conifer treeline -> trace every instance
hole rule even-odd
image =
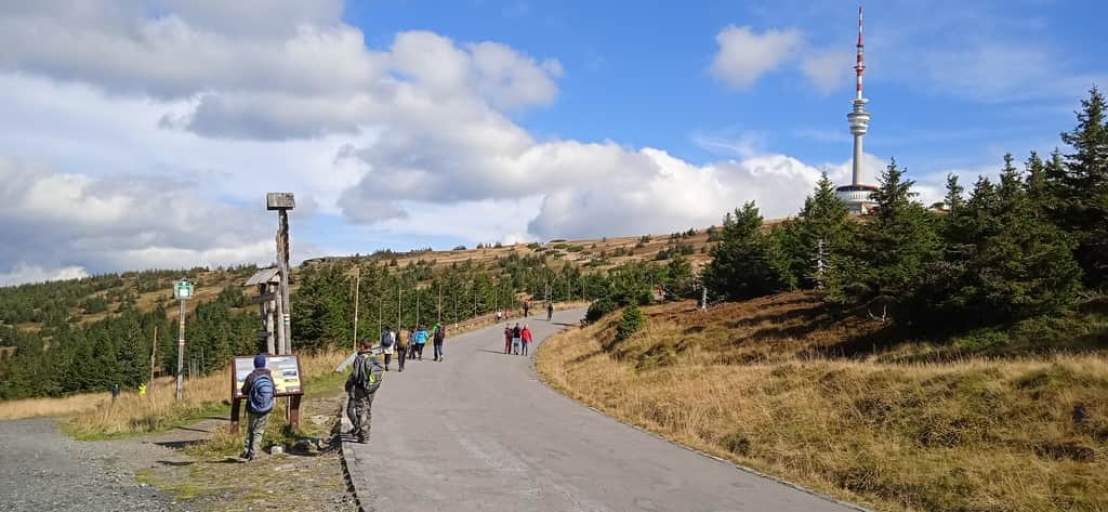
[[[913,183],[893,160],[882,173],[878,189],[872,196],[876,211],[858,223],[849,217],[844,204],[836,197],[830,181],[824,175],[798,215],[768,231],[763,229],[761,216],[752,202],[725,217],[719,244],[712,249],[713,262],[704,269],[703,279],[715,296],[738,300],[792,288],[824,288],[826,300],[910,325],[952,328],[997,324],[1060,311],[1073,303],[1082,287],[1101,290],[1108,285],[1108,128],[1103,95],[1094,87],[1077,116],[1077,127],[1061,136],[1072,152],[1064,154],[1055,151],[1046,162],[1032,151],[1021,171],[1006,154],[998,180],[980,177],[967,195],[957,176],[948,176],[946,196],[941,209],[927,209],[914,198]]]
[[[512,253],[484,265],[469,260],[442,266],[423,260],[400,267],[380,258],[355,264],[348,261],[304,266],[296,276],[298,288],[293,295],[293,339],[297,352],[349,346],[353,335],[355,275],[360,271],[358,337],[375,339],[379,325],[397,326],[398,310],[403,327],[440,321],[448,324],[500,309],[519,309],[524,298],[530,298],[536,315],[542,310],[545,297],[560,301],[635,296],[645,302],[652,300],[652,286],[678,290],[691,286],[692,272],[688,262],[678,255],[667,265],[641,262],[626,264],[604,273],[583,273],[579,267],[544,254],[522,255]],[[0,324],[0,344],[17,347],[14,356],[0,361],[0,400],[110,389],[114,383],[129,389],[149,380],[152,343],[158,343],[156,365],[166,376],[176,373],[177,327],[161,305],[148,312],[139,312],[133,300],[121,302],[119,308],[101,320],[81,325],[69,313],[81,304],[83,296],[121,285],[120,276],[102,276],[92,279],[9,288],[1,299],[21,305],[19,319],[34,318],[46,309],[52,312],[37,332]],[[237,283],[248,276],[245,268],[235,270],[236,283],[225,287],[215,300],[199,304],[187,317],[187,359],[204,373],[222,369],[232,355],[252,354],[265,348],[258,335],[260,324],[256,307]],[[138,283],[158,283],[165,288],[179,272],[127,273]],[[64,292],[56,302],[49,291],[53,285]]]

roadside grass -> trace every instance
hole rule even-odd
[[[86,412],[99,409],[110,402],[110,393],[88,393],[60,398],[33,398],[0,402],[0,420],[11,420],[37,417],[54,416]]]
[[[183,400],[178,403],[175,399],[175,384],[170,378],[151,385],[145,397],[133,392],[123,393],[115,402],[109,399],[96,409],[78,409],[62,422],[63,430],[77,439],[86,440],[106,439],[173,429],[201,419],[212,417],[225,418],[229,415],[230,393],[229,370],[223,369],[203,377],[186,381]],[[347,355],[340,352],[328,352],[319,354],[301,356],[301,365],[304,373],[306,393],[325,392],[314,390],[318,382],[321,388],[332,389],[335,383],[334,367]],[[44,401],[53,400],[73,400],[77,396],[63,399],[40,399]]]
[[[342,380],[325,373],[311,381],[313,391],[305,395],[301,407],[302,417],[299,431],[293,432],[287,428],[284,403],[280,401],[268,419],[262,447],[257,459],[249,463],[243,463],[236,457],[242,452],[246,425],[235,435],[221,428],[208,439],[182,447],[181,452],[188,458],[186,463],[151,468],[135,474],[139,481],[154,486],[169,494],[192,510],[256,510],[276,508],[291,510],[331,510],[354,511],[357,507],[347,492],[338,452],[327,444],[336,426],[342,402]],[[285,455],[271,455],[267,452],[275,445],[283,446]]]
[[[545,381],[564,393],[620,419],[689,446],[853,502],[896,511],[981,511],[1108,510],[1108,357],[1098,349],[1100,338],[1078,343],[1058,337],[1054,346],[1078,349],[1071,353],[1016,352],[1006,349],[1004,358],[974,355],[963,345],[959,356],[931,360],[913,359],[910,344],[891,344],[875,353],[854,352],[850,358],[831,355],[853,336],[872,336],[881,330],[880,324],[831,315],[813,305],[810,294],[784,294],[767,299],[727,305],[702,314],[690,302],[646,308],[647,325],[624,340],[617,340],[618,312],[589,327],[565,332],[541,344],[535,365]],[[1076,332],[1103,333],[1098,313],[1055,328]],[[1003,343],[993,339],[986,354],[996,354]],[[947,350],[946,346],[928,345],[922,351]]]

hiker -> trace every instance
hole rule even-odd
[[[525,301],[523,305],[524,318],[528,318],[529,317],[530,305],[529,301]]]
[[[528,348],[533,338],[532,333],[527,324],[524,324],[523,328],[521,332],[522,350],[522,355],[526,356],[528,353]]]
[[[445,339],[445,326],[437,323],[434,328],[433,340],[434,360],[441,362],[444,360],[444,354],[443,347]]]
[[[389,372],[389,367],[394,350],[394,346],[396,339],[396,334],[392,331],[390,326],[385,326],[382,331],[380,341],[381,350],[384,357],[384,370]]]
[[[496,323],[500,323],[503,319],[504,318],[503,311],[499,309],[496,312]]]
[[[506,325],[504,329],[504,341],[505,339],[504,352],[506,354],[510,354],[512,341],[512,329]]]
[[[379,387],[383,377],[383,372],[377,355],[373,352],[369,340],[362,340],[358,354],[354,359],[352,371],[345,384],[345,389],[348,394],[348,400],[346,413],[353,426],[350,435],[356,438],[357,442],[364,444],[368,442],[370,436],[371,420],[371,408],[374,396]]]
[[[404,372],[405,363],[409,346],[410,333],[406,334],[403,329],[399,328],[396,332],[396,351],[398,359],[398,372]]]
[[[422,360],[423,350],[428,338],[428,333],[425,327],[421,325],[418,328],[415,334],[415,339],[414,339],[416,351],[416,356],[418,360]]]
[[[269,414],[273,409],[275,401],[275,385],[270,371],[266,366],[266,354],[257,354],[254,359],[254,369],[246,378],[241,389],[241,393],[246,399],[246,408],[248,416],[248,427],[246,431],[244,443],[244,451],[240,458],[251,461],[255,458],[256,451],[261,445]]]
[[[521,338],[522,332],[519,324],[517,322],[512,331],[512,353],[518,355],[520,354],[521,346]]]
[[[407,359],[410,360],[414,360],[416,356],[416,345],[415,341],[416,337],[416,334],[418,330],[416,325],[412,325],[407,332],[409,333],[408,342],[409,349]]]
[[[554,307],[552,302],[549,302],[547,306],[547,313],[548,315],[547,320],[551,322],[553,314],[554,310]]]

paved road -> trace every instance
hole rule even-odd
[[[123,448],[111,443],[92,443],[75,441],[59,433],[53,421],[48,419],[31,419],[0,422],[0,511],[74,511],[89,512],[112,511],[153,511],[170,509],[170,501],[153,489],[138,485],[126,465],[121,459],[129,456]]]
[[[852,509],[738,469],[734,465],[710,459],[622,424],[567,399],[538,381],[526,357],[504,355],[501,326],[468,333],[448,341],[446,362],[413,361],[402,375],[389,371],[375,402],[372,440],[366,445],[352,445],[348,462],[360,500],[368,510],[382,512],[423,511],[683,511],[843,511]],[[530,323],[538,341],[569,324],[576,324],[583,311],[557,312],[553,323],[533,318]]]

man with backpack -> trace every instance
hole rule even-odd
[[[422,361],[423,350],[429,336],[428,332],[424,326],[420,325],[417,329],[414,336],[415,354],[418,360]]]
[[[346,413],[354,427],[350,434],[360,443],[368,442],[371,424],[371,408],[374,396],[380,385],[383,377],[383,371],[377,356],[372,350],[369,340],[362,340],[358,354],[354,359],[352,371],[345,384],[345,389],[348,394],[348,401]]]
[[[445,339],[445,326],[437,323],[434,328],[433,339],[434,360],[441,362],[444,360],[444,354],[443,347]]]
[[[406,333],[403,329],[398,327],[396,334],[396,351],[398,359],[398,372],[404,372],[405,363],[409,349],[410,332]]]
[[[269,413],[273,410],[275,399],[275,388],[271,372],[266,366],[266,355],[259,354],[254,357],[254,369],[246,378],[241,389],[241,393],[246,399],[246,408],[248,416],[248,426],[244,443],[244,451],[241,458],[251,462],[255,457],[256,451],[261,445]]]
[[[389,367],[394,350],[394,346],[396,339],[396,335],[389,326],[385,326],[381,333],[380,344],[384,357],[384,370],[389,372]]]

